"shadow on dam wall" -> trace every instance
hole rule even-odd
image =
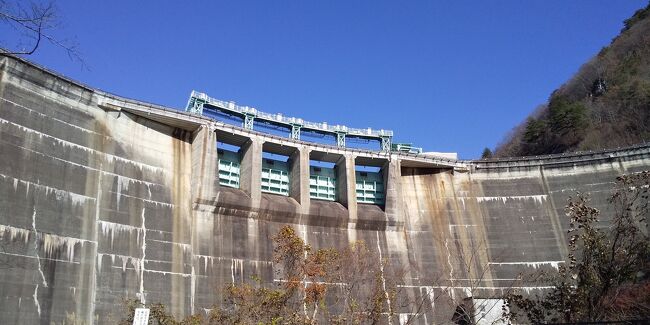
[[[222,289],[226,284],[246,281],[255,275],[268,284],[274,283],[271,237],[285,224],[291,224],[312,247],[343,247],[361,239],[397,269],[407,270],[399,294],[422,300],[429,308],[419,322],[450,321],[457,303],[469,295],[488,298],[514,286],[512,280],[522,273],[559,268],[566,254],[566,220],[563,209],[567,198],[577,191],[590,193],[595,207],[608,212],[607,197],[617,175],[650,169],[650,147],[644,146],[602,152],[507,160],[436,162],[406,156],[317,147],[305,142],[276,138],[216,124],[208,120],[161,107],[114,96],[67,79],[25,61],[8,56],[0,57],[0,299],[0,320],[23,324],[57,324],[72,320],[111,324],[122,318],[121,303],[125,298],[164,303],[177,317],[200,312],[223,301]],[[261,154],[262,142],[296,147],[294,172],[305,173],[304,158],[311,151],[327,151],[340,156],[341,193],[338,201],[311,200],[304,180],[296,180],[293,194],[285,197],[261,192],[254,174],[260,163],[242,167],[242,189],[219,186],[216,144],[218,131],[250,141],[252,162]],[[354,185],[354,161],[377,163],[384,173],[386,202],[383,206],[357,203]],[[545,289],[542,283],[516,283],[519,290],[530,293]],[[396,311],[405,315],[414,311],[405,305]]]

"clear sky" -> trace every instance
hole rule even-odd
[[[193,88],[216,98],[235,101],[268,112],[360,128],[393,129],[397,142],[412,142],[428,151],[458,152],[461,158],[478,158],[484,146],[493,147],[584,63],[615,37],[622,27],[622,21],[647,4],[647,0],[427,1],[310,1],[58,1],[57,5],[65,28],[61,35],[76,39],[88,69],[71,60],[60,50],[46,44],[28,59],[89,85],[124,96],[183,109]],[[11,42],[11,35],[5,34],[1,40]]]

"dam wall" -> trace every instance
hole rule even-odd
[[[523,273],[559,267],[567,253],[565,205],[568,197],[577,191],[590,193],[593,205],[607,213],[607,200],[616,176],[650,169],[650,146],[643,146],[599,152],[501,160],[463,161],[401,153],[377,152],[329,146],[274,136],[225,124],[204,117],[117,96],[83,85],[16,57],[0,56],[0,300],[1,323],[32,324],[64,324],[73,321],[111,325],[123,318],[123,299],[138,299],[147,303],[163,303],[178,317],[201,312],[224,300],[221,287],[250,280],[253,275],[270,284],[275,282],[271,238],[283,225],[291,224],[312,247],[343,247],[361,239],[392,267],[406,270],[398,294],[422,301],[425,307],[416,323],[449,322],[457,305],[466,297],[489,298],[514,288],[531,294],[547,288],[542,284],[516,280]],[[289,196],[274,195],[260,191],[262,158],[264,151],[287,155],[292,175]],[[309,198],[309,159],[331,162],[336,165],[337,201],[325,201]],[[385,186],[383,205],[357,203],[355,165],[380,167]],[[241,147],[241,175],[239,189],[219,185],[217,140]],[[394,306],[399,315],[392,322],[416,312],[412,306]]]

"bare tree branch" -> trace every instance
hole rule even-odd
[[[17,55],[32,55],[41,47],[44,41],[64,50],[71,60],[80,62],[84,67],[85,65],[77,46],[75,42],[56,36],[57,32],[63,28],[57,13],[57,9],[53,2],[40,3],[30,2],[26,5],[19,2],[0,0],[0,23],[8,26],[16,31],[15,40],[18,45],[12,46],[5,44],[9,41],[0,39],[0,46],[5,47],[4,54]],[[23,46],[23,43],[29,43],[29,46]]]

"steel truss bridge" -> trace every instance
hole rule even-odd
[[[329,125],[325,122],[309,122],[299,118],[291,117],[286,117],[279,113],[275,114],[267,113],[258,110],[252,107],[244,106],[240,106],[231,101],[223,101],[209,97],[207,94],[196,91],[192,91],[185,111],[195,114],[203,115],[204,111],[211,111],[228,115],[240,117],[243,121],[243,128],[252,130],[255,122],[256,121],[290,130],[290,138],[300,140],[302,131],[335,137],[337,146],[342,148],[346,147],[346,138],[354,138],[379,141],[381,151],[388,152],[395,149],[392,143],[393,131],[389,130],[374,130],[370,128],[363,129],[351,128],[341,125]],[[400,143],[399,149],[405,145]]]

